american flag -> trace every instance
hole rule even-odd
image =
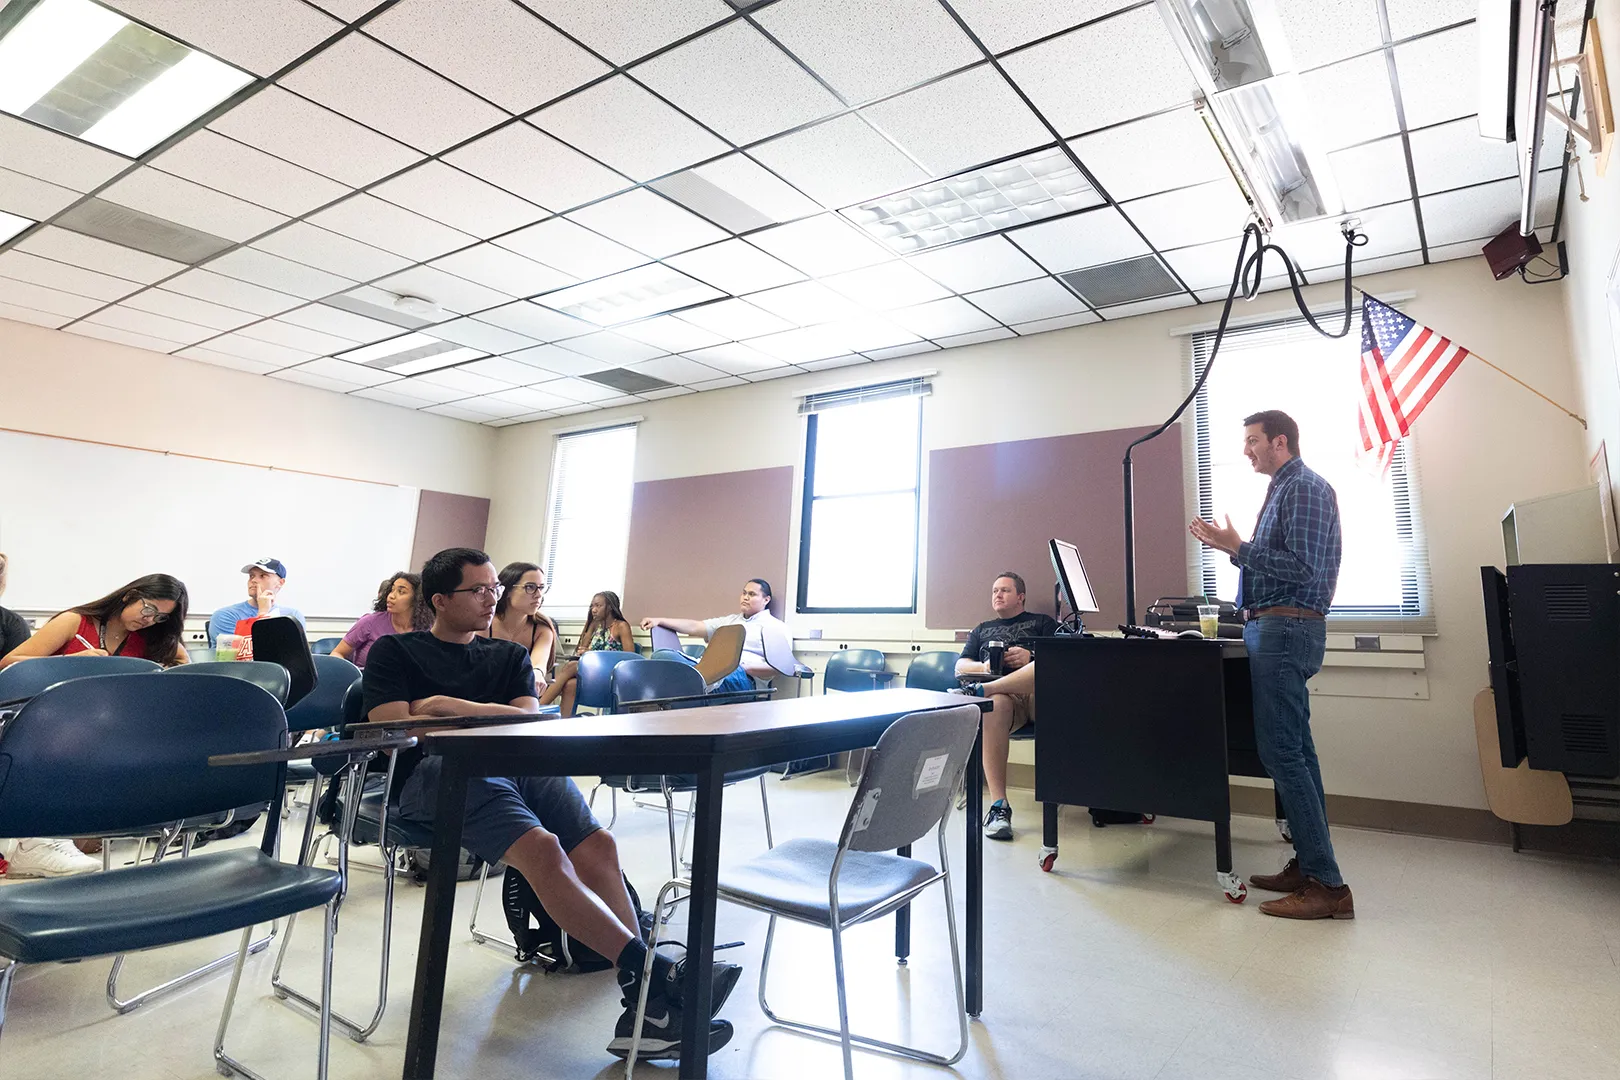
[[[1398,441],[1410,432],[1410,427],[1456,369],[1469,354],[1467,350],[1365,293],[1363,303],[1360,423],[1363,454],[1373,458],[1380,473],[1387,468]]]

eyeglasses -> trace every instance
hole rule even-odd
[[[544,595],[550,592],[550,583],[540,584],[530,582],[516,587],[531,597],[538,595]]]
[[[470,593],[481,599],[485,597],[498,601],[505,591],[505,586],[497,585],[481,585],[451,590],[451,594],[460,593]]]
[[[166,621],[167,615],[162,612],[153,603],[141,599],[140,617],[154,626]]]

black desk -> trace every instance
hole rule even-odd
[[[730,771],[873,746],[889,725],[907,713],[958,706],[975,700],[917,689],[894,689],[662,712],[562,719],[425,734],[420,745],[444,759],[436,807],[434,836],[403,1072],[405,1080],[425,1080],[434,1074],[468,777],[483,776],[679,773],[697,776],[687,950],[690,974],[680,1068],[681,1077],[707,1076],[707,1044],[723,777]],[[966,777],[966,987],[968,1012],[976,1017],[982,1010],[982,807],[980,751],[976,741]],[[903,958],[909,950],[907,912],[897,912],[896,955]]]
[[[1241,903],[1248,890],[1232,867],[1229,775],[1266,776],[1256,751],[1247,653],[1241,641],[1084,638],[1071,636],[1039,639],[1036,679],[1039,734],[1036,740],[1036,799],[1044,804],[1042,868],[1049,871],[1056,857],[1058,805],[1092,806],[1209,821],[1215,825],[1217,882],[1232,902]]]

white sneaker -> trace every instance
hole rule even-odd
[[[58,877],[102,870],[101,860],[84,854],[69,839],[25,838],[16,841],[8,862],[7,876],[19,878],[28,877]]]

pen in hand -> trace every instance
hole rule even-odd
[[[98,648],[79,634],[75,634],[75,639],[84,646],[86,650],[93,650]]]

